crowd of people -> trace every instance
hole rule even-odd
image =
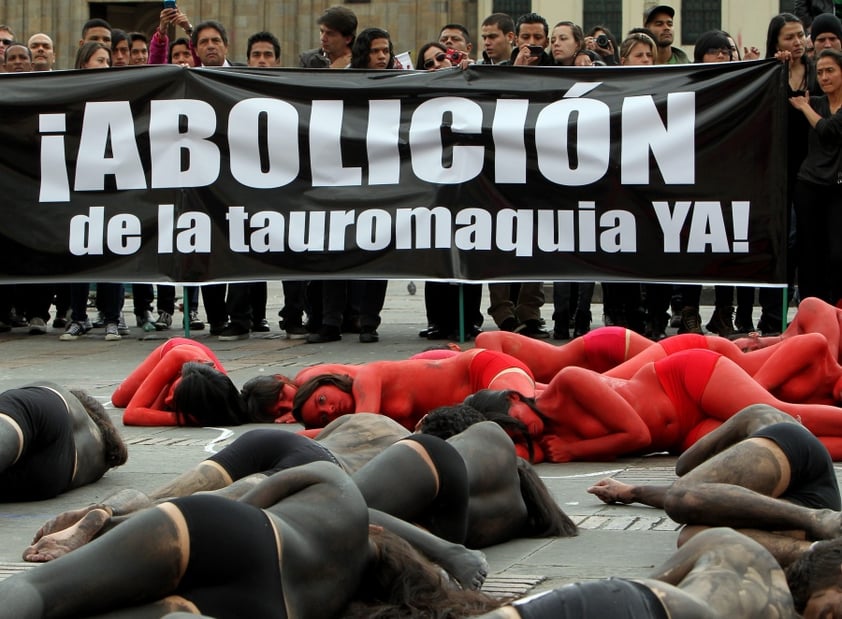
[[[517,17],[495,12],[483,20],[476,38],[462,24],[445,24],[435,38],[419,46],[414,68],[431,71],[465,68],[474,63],[521,66],[622,66],[722,62],[775,58],[787,63],[791,109],[787,141],[789,255],[788,296],[775,289],[716,285],[714,311],[705,324],[699,312],[701,286],[602,282],[604,325],[627,327],[654,340],[664,338],[668,325],[684,333],[713,333],[725,336],[756,331],[768,335],[782,332],[788,298],[813,296],[834,304],[842,295],[836,275],[841,258],[832,237],[839,194],[837,105],[842,96],[837,79],[842,48],[842,25],[834,13],[800,5],[795,14],[783,13],[770,19],[764,55],[758,46],[739,47],[726,30],[707,31],[698,36],[691,56],[675,44],[675,10],[666,4],[648,8],[640,25],[619,38],[601,24],[586,29],[570,20],[551,25],[536,12]],[[270,32],[256,32],[247,39],[245,63],[232,62],[225,25],[210,19],[195,25],[180,8],[164,8],[154,33],[125,32],[98,18],[85,23],[73,67],[83,69],[171,63],[187,67],[249,66],[263,69],[282,66],[282,53],[278,38]],[[47,333],[51,304],[55,304],[53,328],[64,330],[59,339],[75,340],[96,328],[105,328],[105,340],[118,340],[129,332],[122,310],[126,292],[122,284],[5,285],[0,291],[0,331],[24,327],[33,335]],[[362,343],[376,343],[386,291],[385,280],[330,280],[326,281],[283,281],[284,301],[278,325],[288,338],[323,344],[339,340],[343,333],[356,333]],[[565,340],[582,335],[599,322],[592,315],[594,282],[553,282],[552,329],[542,313],[545,297],[543,282],[489,283],[487,314],[498,329],[541,339]],[[306,68],[401,70],[390,34],[381,28],[358,29],[357,16],[345,5],[326,9],[317,20],[321,45],[283,63]],[[199,287],[185,287],[182,302],[184,324],[192,330],[204,329],[223,340],[243,339],[272,329],[266,315],[266,282],[204,285],[200,288],[206,317],[199,317]],[[483,330],[482,284],[425,283],[426,328],[418,334],[429,340],[473,338]],[[0,53],[4,72],[45,71],[56,68],[55,50],[50,36],[39,32],[19,41],[11,26],[0,26]],[[177,310],[175,287],[168,285],[135,284],[131,286],[136,326],[149,330],[171,330]],[[762,308],[757,326],[752,318],[756,298]],[[96,317],[88,317],[87,307],[95,297]]]
[[[842,142],[842,23],[834,13],[810,14],[811,57],[803,20],[785,12],[770,20],[765,56],[786,63],[790,106],[788,164],[800,303],[793,322],[783,329],[784,306],[761,290],[759,332],[751,325],[755,290],[716,286],[716,308],[704,335],[699,314],[700,286],[603,283],[605,327],[592,329],[592,283],[554,282],[553,338],[571,341],[553,346],[541,315],[545,289],[540,282],[489,285],[494,331],[481,331],[480,284],[457,287],[436,282],[426,284],[427,340],[447,339],[463,324],[477,346],[467,351],[431,348],[404,360],[310,366],[293,376],[257,375],[238,389],[212,349],[188,338],[171,338],[150,353],[110,396],[125,425],[237,426],[242,424],[299,422],[304,430],[248,429],[228,446],[150,494],[126,488],[98,503],[59,514],[44,524],[22,556],[46,564],[0,581],[0,617],[86,616],[108,612],[157,617],[172,612],[224,617],[346,616],[548,618],[575,607],[582,617],[605,617],[620,608],[634,617],[842,617],[842,503],[832,461],[842,459],[842,327],[840,257],[833,238]],[[569,537],[579,532],[535,471],[536,463],[603,460],[657,452],[676,454],[676,481],[668,485],[630,485],[608,477],[587,490],[605,503],[642,503],[663,511],[682,526],[675,555],[651,574],[570,584],[527,600],[501,599],[481,592],[488,568],[480,549],[522,537]],[[84,392],[38,383],[0,393],[0,501],[37,501],[98,480],[130,454],[102,406]],[[602,25],[586,30],[569,20],[551,26],[539,15],[492,14],[481,23],[479,57],[467,28],[451,23],[418,49],[416,68],[430,71],[463,69],[475,62],[518,66],[647,65],[691,62],[674,41],[674,8],[660,4],[647,10],[642,25],[619,40]],[[99,19],[87,22],[74,65],[77,70],[169,62],[189,67],[230,66],[226,27],[213,19],[194,24],[178,8],[165,8],[153,35],[124,32]],[[285,281],[280,327],[290,337],[325,344],[354,331],[363,343],[377,342],[386,281]],[[319,18],[320,48],[299,54],[301,68],[400,70],[390,35],[379,27],[357,31],[357,16],[343,6],[328,8]],[[26,326],[32,334],[44,333],[53,303],[64,341],[81,337],[95,326],[86,314],[92,289],[88,283],[57,286],[30,284],[2,287],[1,327]],[[201,288],[210,331],[224,341],[267,330],[265,282],[209,285]],[[9,27],[0,26],[4,71],[51,70],[55,62],[50,38],[40,33],[19,44]],[[174,286],[133,284],[137,327],[167,331],[177,311]],[[738,48],[727,31],[700,34],[692,56],[693,63],[751,60],[762,56],[759,47]],[[124,284],[99,283],[94,298],[108,340],[123,336]],[[248,38],[247,65],[261,69],[281,66],[281,47],[273,34],[261,31]],[[203,329],[196,288],[184,288],[183,313],[190,328]],[[664,335],[673,318],[680,335]],[[752,331],[741,339],[729,339],[737,330]]]

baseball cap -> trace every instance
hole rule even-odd
[[[651,18],[656,15],[662,13],[666,14],[670,16],[670,18],[674,18],[675,14],[675,10],[671,6],[665,5],[658,5],[646,10],[644,13],[644,25],[648,24]]]

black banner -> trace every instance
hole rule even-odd
[[[290,278],[361,277],[472,280],[562,280],[769,283],[785,282],[785,96],[782,65],[772,61],[637,68],[558,68],[476,67],[433,72],[204,69],[158,66],[0,76],[4,87],[0,109],[3,281],[228,281]]]

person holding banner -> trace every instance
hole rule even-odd
[[[809,92],[795,94],[789,98],[792,106],[803,114],[809,124],[807,155],[798,172],[794,200],[798,231],[797,247],[799,282],[799,290],[806,296],[815,296],[835,306],[842,297],[842,250],[839,246],[837,235],[842,223],[842,116],[839,112],[842,107],[842,53],[833,49],[825,49],[818,54],[816,64],[816,78],[824,95],[811,97]]]

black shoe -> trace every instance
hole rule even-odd
[[[762,335],[767,336],[781,335],[781,319],[777,317],[762,314],[757,324],[757,330],[760,331]]]
[[[342,338],[341,332],[339,327],[328,325],[323,325],[318,332],[309,334],[306,339],[307,343],[327,343],[341,340]]]
[[[265,318],[252,323],[251,328],[251,332],[262,332],[260,333],[270,332],[271,330],[267,319]]]
[[[223,333],[228,325],[226,322],[217,322],[215,323],[211,322],[209,330],[210,334],[217,336]]]
[[[444,330],[438,327],[433,327],[427,331],[427,339],[434,340],[442,340],[449,339],[449,334]]]
[[[562,321],[558,321],[554,323],[554,327],[552,335],[552,339],[557,340],[570,340],[569,322],[566,318]]]
[[[359,341],[362,343],[374,343],[379,341],[379,335],[375,329],[370,327],[363,327],[359,335]]]
[[[589,332],[591,321],[591,311],[576,311],[574,318],[574,327],[573,336],[574,338],[582,336]]]
[[[434,325],[429,325],[426,328],[419,331],[418,336],[422,338],[427,338],[429,333],[436,328],[435,327]]]
[[[651,340],[657,342],[667,337],[664,326],[660,323],[656,323],[655,321],[647,321],[644,332],[644,336]]]
[[[245,327],[241,325],[232,323],[230,324],[220,333],[218,337],[220,341],[233,341],[247,339],[250,337],[249,330]]]
[[[681,312],[674,312],[671,317],[669,323],[669,327],[677,329],[681,327],[682,317]]]
[[[733,321],[734,307],[716,307],[710,320],[705,327],[708,331],[716,334],[722,337],[729,337],[735,333]]]
[[[681,312],[681,325],[678,330],[678,334],[693,333],[703,335],[703,331],[701,325],[701,319],[696,307],[684,307]]]
[[[748,333],[754,331],[754,327],[752,317],[751,309],[746,310],[738,307],[736,312],[736,316],[734,321],[735,327],[735,331],[739,333]]]
[[[519,327],[517,319],[511,316],[503,320],[499,326],[499,331],[515,332]]]
[[[550,335],[547,329],[542,327],[539,320],[525,320],[520,326],[516,328],[515,333],[536,339],[544,339],[549,338]]]

